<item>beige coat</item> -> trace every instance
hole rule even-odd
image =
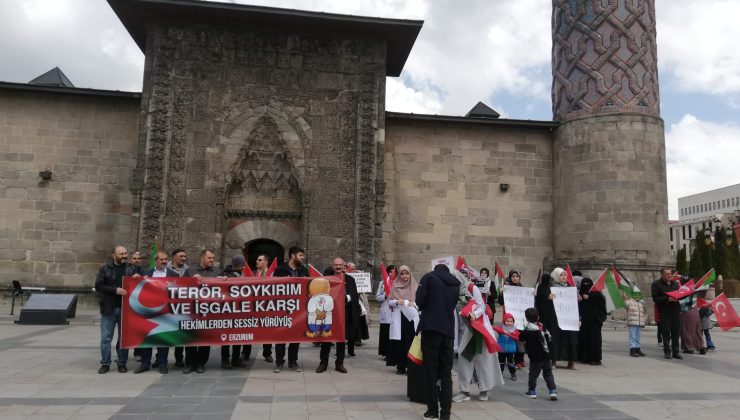
[[[631,326],[637,326],[644,327],[646,324],[646,312],[644,304],[634,299],[629,299],[625,301],[627,313],[627,324]]]

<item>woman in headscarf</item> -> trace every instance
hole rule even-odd
[[[553,367],[557,367],[556,360],[565,360],[569,362],[566,368],[576,370],[575,361],[577,357],[577,348],[578,332],[574,331],[563,331],[559,327],[553,301],[556,295],[551,290],[555,287],[568,287],[565,270],[557,266],[552,272],[550,276],[543,274],[541,281],[537,288],[535,299],[535,306],[540,313],[540,320],[546,328],[550,331],[552,338],[552,349],[551,354]]]
[[[498,295],[496,285],[490,277],[490,272],[488,268],[481,268],[479,272],[479,277],[475,282],[482,294],[484,300],[489,306],[491,309],[493,315],[496,311],[495,305]]]
[[[376,294],[376,301],[380,303],[379,318],[379,330],[378,353],[385,361],[387,358],[388,347],[389,339],[389,333],[392,313],[388,303],[392,284],[391,280],[394,276],[395,269],[395,265],[389,265],[387,268],[388,277],[380,280]]]
[[[681,312],[681,326],[680,324],[681,345],[684,353],[694,354],[697,350],[702,354],[706,354],[706,346],[704,342],[704,338],[702,334],[699,310],[694,304],[694,295],[692,294],[680,300]],[[684,284],[688,281],[688,277],[683,277],[681,283]]]
[[[578,357],[579,361],[593,365],[600,365],[602,358],[602,341],[601,328],[607,316],[605,297],[599,292],[590,292],[594,282],[589,278],[583,278],[580,285],[579,294],[581,298],[579,305],[579,315],[581,323],[580,332],[578,339]]]
[[[406,374],[407,362],[407,355],[415,334],[416,326],[419,320],[418,310],[415,303],[415,299],[418,283],[407,265],[402,265],[399,269],[399,273],[393,282],[389,296],[388,304],[391,311],[391,320],[389,334],[388,354],[386,360],[386,365],[396,367],[396,374]]]
[[[487,334],[495,341],[497,336],[492,327],[486,311],[487,306],[479,289],[470,279],[457,270],[449,270],[461,283],[457,322],[458,326],[458,335],[455,341],[456,351],[459,355],[458,362],[458,374],[460,393],[453,398],[454,403],[470,400],[470,384],[477,378],[480,401],[488,400],[488,392],[496,386],[504,384],[503,376],[498,365],[498,355],[497,351],[491,352],[484,342],[483,334],[471,326],[471,322],[480,319]],[[460,314],[470,301],[474,302],[468,317],[464,317]]]

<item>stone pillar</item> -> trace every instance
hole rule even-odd
[[[648,281],[661,265],[670,264],[667,234],[667,197],[664,129],[659,107],[654,0],[615,0],[607,2],[580,0],[553,0],[552,96],[554,120],[561,122],[554,135],[554,205],[553,266],[569,262],[573,267],[594,272],[613,262],[640,283],[644,292],[649,293]]]

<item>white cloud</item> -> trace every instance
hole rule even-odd
[[[706,93],[721,96],[740,93],[740,57],[737,46],[737,41],[740,37],[740,26],[737,21],[740,16],[740,3],[736,0],[656,0],[659,66],[661,71],[666,71],[675,76],[677,88],[684,91]]]
[[[440,113],[442,106],[438,93],[428,90],[418,90],[407,86],[401,79],[391,78],[386,78],[386,110],[392,111],[427,114],[436,114]]]
[[[740,175],[737,170],[740,149],[737,144],[740,140],[740,124],[722,124],[699,120],[695,116],[688,114],[683,116],[679,122],[670,126],[666,135],[669,218],[678,219],[677,200],[681,197],[734,184],[740,182]]]

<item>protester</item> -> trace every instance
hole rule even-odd
[[[376,301],[381,303],[379,313],[379,325],[378,354],[383,357],[384,360],[387,360],[387,355],[389,340],[389,332],[392,314],[389,305],[388,298],[391,288],[391,279],[395,270],[395,265],[389,265],[387,269],[388,277],[387,279],[380,279],[376,293]]]
[[[421,312],[418,330],[421,334],[421,343],[426,380],[426,395],[427,411],[423,414],[423,418],[439,418],[443,420],[449,420],[451,415],[452,389],[453,344],[455,339],[455,311],[460,285],[460,281],[451,275],[447,266],[440,264],[434,267],[433,271],[424,275],[421,280],[416,295],[416,303]]]
[[[627,313],[627,323],[629,331],[629,342],[630,356],[635,357],[646,356],[641,350],[640,338],[641,334],[641,328],[644,328],[646,324],[646,310],[644,305],[642,302],[642,294],[639,292],[634,293],[625,300],[625,304]]]
[[[186,277],[198,277],[211,278],[221,276],[221,271],[215,267],[215,254],[212,249],[206,248],[201,251],[199,265],[188,269],[186,273]],[[186,356],[186,366],[182,373],[188,374],[194,371],[198,373],[204,373],[206,364],[209,358],[210,352],[210,346],[193,346],[185,348]]]
[[[681,329],[681,317],[680,313],[681,309],[678,300],[666,294],[668,292],[673,292],[678,290],[680,286],[678,283],[672,280],[672,269],[666,268],[661,271],[661,278],[654,281],[651,285],[651,295],[659,314],[660,320],[659,328],[663,343],[664,355],[666,359],[683,359],[679,351],[679,337]]]
[[[710,331],[714,325],[710,318],[713,312],[712,307],[707,305],[700,308],[699,309],[701,328],[703,332],[708,350],[715,350],[716,348],[711,336]],[[715,291],[713,286],[710,286],[708,290],[701,292],[699,296],[703,297],[708,302],[712,301],[715,297]]]
[[[101,358],[98,374],[105,374],[110,370],[111,358],[111,344],[115,329],[118,337],[116,344],[118,373],[127,373],[128,350],[120,347],[121,335],[121,315],[122,297],[127,295],[127,291],[122,288],[122,280],[124,276],[138,276],[134,267],[127,263],[128,255],[125,247],[117,245],[112,252],[112,261],[99,268],[95,284],[95,290],[99,297],[99,302],[101,318],[100,326],[101,334],[100,346]]]
[[[235,367],[242,368],[247,366],[245,362],[241,360],[240,355],[242,351],[242,345],[228,345],[224,346],[221,346],[221,369],[231,370]],[[231,263],[224,268],[224,276],[228,278],[234,278],[243,277],[243,270],[247,260],[241,255],[236,255],[231,258]]]
[[[336,343],[336,355],[335,370],[342,373],[348,373],[344,364],[345,350],[348,350],[349,357],[354,358],[354,344],[356,339],[359,335],[360,327],[360,314],[359,297],[354,278],[345,273],[346,265],[343,259],[338,257],[333,260],[332,264],[332,268],[335,275],[344,280],[346,297],[345,304],[345,336],[346,342],[340,342]],[[321,343],[320,358],[320,363],[316,370],[316,373],[321,373],[327,370],[329,355],[331,351],[331,343]]]
[[[518,339],[519,333],[515,326],[515,320],[513,315],[509,313],[504,313],[502,319],[502,323],[496,330],[498,333],[498,343],[502,350],[498,355],[500,368],[502,374],[508,366],[511,380],[516,381],[517,379],[516,374],[515,355],[518,351],[519,340]]]
[[[177,273],[167,268],[168,254],[163,251],[158,251],[156,255],[154,268],[144,272],[145,276],[152,278],[179,277]],[[155,358],[155,363],[154,367],[159,369],[160,374],[168,374],[168,359],[169,347],[157,347],[157,352]],[[139,374],[150,370],[151,366],[152,348],[143,348],[140,350],[141,364],[134,372],[134,374]]]
[[[301,248],[297,246],[293,246],[288,249],[289,261],[278,266],[275,271],[274,277],[309,277],[308,269],[305,266],[305,251]],[[302,372],[298,364],[298,355],[300,343],[290,343],[288,346],[288,369],[297,372]],[[284,367],[286,348],[286,344],[275,344],[275,350],[276,358],[274,372],[279,373]]]
[[[496,285],[490,277],[490,272],[488,268],[481,268],[479,272],[479,276],[476,283],[483,296],[484,302],[489,305],[492,315],[496,313],[496,309],[495,304],[498,297],[499,293],[497,293]]]
[[[167,263],[167,268],[177,273],[179,277],[184,277],[188,270],[187,259],[187,254],[183,248],[176,248],[171,254],[172,259]],[[186,363],[185,363],[183,355],[184,351],[184,347],[180,346],[181,347],[175,347],[174,356],[175,354],[175,367],[184,368]]]
[[[699,311],[695,304],[695,296],[692,294],[679,301],[681,308],[681,345],[684,353],[693,354],[697,351],[701,354],[706,354],[706,347],[702,333]],[[686,278],[683,282],[684,284],[690,280]]]
[[[271,262],[269,258],[266,254],[259,254],[256,260],[256,270],[253,274],[257,277],[266,277]],[[264,361],[270,363],[274,362],[272,355],[272,344],[267,343],[262,345],[262,353]],[[251,355],[251,345],[248,351],[245,347],[243,350],[243,359],[248,360]]]
[[[504,281],[504,286],[517,287],[522,287],[523,285],[521,282],[521,274],[519,271],[511,269],[507,277]],[[524,348],[522,343],[518,341],[517,346],[517,351],[514,356],[514,363],[517,368],[525,368],[524,353]],[[504,306],[504,289],[502,286],[498,299],[498,303],[502,306],[502,310],[506,313],[506,309]]]
[[[580,323],[580,329],[578,339],[578,357],[579,361],[593,365],[602,365],[602,334],[601,330],[603,323],[607,318],[606,303],[604,296],[599,292],[591,291],[593,284],[592,278],[583,278],[580,284],[579,294],[581,299],[578,304]]]
[[[549,277],[543,273],[541,281],[537,289],[535,299],[535,307],[538,309],[542,322],[550,333],[552,338],[552,346],[550,354],[553,367],[557,367],[557,360],[564,360],[568,362],[567,369],[577,370],[574,363],[577,357],[577,351],[578,331],[573,331],[561,330],[558,324],[557,315],[555,311],[553,301],[556,295],[550,291],[554,287],[568,287],[565,270],[557,266]]]
[[[408,266],[402,265],[399,270],[399,274],[393,282],[389,297],[389,306],[391,310],[391,323],[389,333],[388,357],[386,362],[386,366],[396,366],[396,374],[405,374],[408,360],[407,355],[415,334],[415,324],[418,324],[418,311],[415,303],[418,284]]]
[[[528,308],[525,312],[525,317],[527,321],[524,330],[520,331],[519,340],[525,344],[526,352],[529,358],[530,364],[529,371],[528,390],[524,395],[532,399],[537,399],[536,386],[537,380],[541,371],[548,388],[550,400],[557,401],[557,391],[551,364],[551,357],[549,353],[551,352],[552,340],[549,332],[539,321],[539,314],[536,308]]]

